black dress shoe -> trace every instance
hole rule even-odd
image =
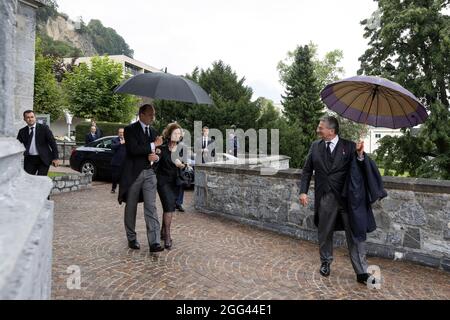
[[[128,246],[129,248],[137,250],[140,249],[140,245],[138,241],[136,240],[132,240],[134,241],[128,241]]]
[[[176,209],[181,212],[185,212],[185,210],[182,205],[176,205]]]
[[[171,250],[172,246],[172,239],[169,239],[164,241],[164,245],[165,249],[170,250]]]
[[[367,285],[367,282],[371,275],[367,273],[362,273],[364,274],[357,274],[357,282]],[[371,280],[372,284],[375,284],[375,280],[374,278]]]
[[[150,251],[151,253],[156,252],[160,252],[164,250],[164,248],[159,244],[154,244],[150,246]]]
[[[321,265],[320,270],[320,274],[325,277],[328,277],[330,274],[330,263],[326,262],[323,262]]]

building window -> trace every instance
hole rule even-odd
[[[381,134],[375,134],[375,138],[381,138]]]
[[[125,62],[125,73],[133,75],[135,75],[139,74],[141,70],[140,68],[129,63]]]

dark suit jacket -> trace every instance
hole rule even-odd
[[[150,137],[146,136],[139,121],[138,121],[124,128],[124,134],[126,150],[126,157],[123,165],[123,169],[120,181],[119,194],[118,199],[119,203],[126,202],[126,198],[128,190],[143,170],[150,167],[150,163],[148,160],[148,156],[151,152],[151,142],[154,142],[158,134],[154,128],[150,127]],[[138,202],[143,202],[142,191]]]
[[[215,156],[216,151],[215,150],[215,141],[212,139],[208,137],[207,144],[206,148],[208,149],[208,153],[204,155],[201,151],[203,150],[203,135],[202,137],[196,140],[196,149],[194,150],[199,150],[201,153],[202,163],[206,163],[212,161]]]
[[[95,138],[93,137],[91,133],[88,133],[85,137],[85,144],[89,144],[89,143],[94,141],[98,139],[99,139],[99,137],[97,134]]]
[[[315,225],[318,226],[319,219],[318,210],[321,198],[324,193],[330,191],[334,193],[341,204],[346,210],[346,202],[342,197],[342,193],[346,180],[346,178],[349,173],[351,161],[357,156],[356,151],[356,143],[345,139],[339,138],[338,143],[333,151],[335,160],[330,168],[325,159],[326,145],[323,140],[318,140],[312,143],[303,168],[300,184],[300,193],[307,193],[309,188],[311,178],[314,171],[314,182],[315,190],[314,209],[315,213],[314,220]],[[339,215],[335,226],[335,230],[344,230],[342,222]]]
[[[103,133],[101,129],[99,127],[95,127],[97,128],[96,132],[97,138],[98,139],[102,137],[103,137]]]
[[[112,139],[111,149],[113,150],[114,154],[111,161],[111,165],[116,166],[122,166],[126,156],[126,148],[125,144],[120,144],[120,138],[116,137]]]
[[[51,131],[47,125],[36,123],[35,134],[35,142],[36,148],[43,163],[50,166],[51,162],[59,158],[58,150],[56,142],[54,137]],[[28,144],[29,134],[29,129],[27,125],[19,130],[17,138],[26,148]],[[27,149],[24,153],[25,156],[29,154]]]
[[[350,172],[343,190],[342,196],[347,199],[347,204],[351,228],[354,236],[360,241],[366,241],[366,233],[376,230],[376,224],[371,205],[374,202],[387,196],[386,190],[384,190],[382,178],[374,161],[365,155],[363,162],[357,160],[356,158],[352,160],[350,167]]]

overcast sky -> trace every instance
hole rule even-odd
[[[377,7],[373,0],[224,0],[79,0],[57,0],[60,11],[66,13],[74,20],[80,15],[86,23],[91,19],[99,19],[106,26],[116,30],[134,51],[134,58],[159,69],[166,67],[170,73],[183,75],[191,72],[197,66],[204,69],[210,67],[212,62],[220,59],[231,66],[239,77],[245,76],[247,85],[254,89],[254,98],[262,96],[278,102],[283,91],[276,67],[278,62],[286,57],[287,52],[312,41],[319,46],[319,54],[322,58],[326,51],[342,49],[345,55],[342,64],[345,70],[345,76],[355,75],[359,66],[358,57],[366,50],[367,42],[363,37],[363,29],[359,22],[370,17]]]

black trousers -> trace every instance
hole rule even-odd
[[[111,166],[112,180],[112,190],[114,190],[117,188],[117,184],[119,183],[122,171],[122,166],[113,165]]]
[[[38,156],[29,155],[24,157],[24,169],[27,173],[32,175],[47,176],[49,169],[50,166],[44,163],[39,156]]]

